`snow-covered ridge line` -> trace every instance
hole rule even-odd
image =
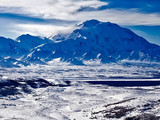
[[[137,35],[130,30],[109,22],[101,22],[97,20],[88,20],[78,26],[73,32],[66,34],[60,34],[53,37],[48,38],[44,38],[36,36],[32,36],[28,34],[22,35],[15,40],[5,38],[0,36],[0,43],[1,41],[0,50],[0,66],[5,67],[16,67],[24,65],[35,64],[47,64],[54,60],[58,59],[62,62],[66,62],[74,64],[82,65],[90,63],[94,64],[115,62],[127,60],[128,61],[132,60],[133,61],[156,62],[160,62],[160,46],[150,43],[143,38]]]

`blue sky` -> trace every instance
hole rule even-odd
[[[103,21],[109,21],[131,29],[139,35],[145,38],[149,41],[160,45],[160,1],[158,0],[37,0],[0,0],[0,36],[10,37],[14,39],[20,35],[28,33],[33,35],[46,36],[54,35],[60,32],[65,32],[74,29],[74,25],[82,22],[89,19],[97,19]]]

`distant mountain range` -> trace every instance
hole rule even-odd
[[[72,33],[66,34],[59,34],[55,36],[48,38],[44,38],[36,36],[32,36],[28,34],[19,36],[16,40],[8,39],[0,36],[0,66],[5,67],[17,67],[23,65],[28,65],[32,63],[35,64],[47,64],[48,62],[58,58],[62,61],[69,62],[75,64],[83,65],[84,61],[93,60],[98,60],[104,63],[116,62],[122,60],[130,60],[149,61],[160,62],[160,46],[150,43],[143,38],[137,35],[130,30],[109,22],[101,22],[97,20],[88,20],[78,26],[78,29],[75,29]]]

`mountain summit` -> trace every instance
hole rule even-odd
[[[13,45],[17,44],[18,48],[23,48],[28,51],[22,55],[20,60],[28,63],[32,62],[37,63],[45,63],[59,57],[61,61],[65,61],[70,62],[74,64],[83,64],[84,61],[91,60],[98,60],[102,62],[102,63],[115,62],[126,59],[129,60],[152,61],[160,62],[160,46],[150,43],[143,38],[137,35],[130,30],[109,22],[101,22],[97,20],[89,20],[79,25],[79,28],[74,30],[72,33],[66,34],[59,34],[49,39],[45,38],[35,37],[37,36],[25,35],[18,37],[19,42],[14,41]],[[8,40],[10,41],[10,39],[5,39]],[[15,49],[18,50],[20,49]]]

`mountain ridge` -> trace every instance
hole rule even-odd
[[[66,34],[59,34],[49,38],[34,36],[28,34],[19,36],[16,40],[9,39],[0,37],[0,42],[9,47],[4,48],[0,46],[0,56],[4,59],[9,56],[13,59],[18,63],[26,63],[26,65],[31,63],[38,64],[47,64],[47,62],[54,60],[52,59],[60,58],[60,60],[65,62],[69,62],[73,64],[78,64],[83,65],[84,61],[92,60],[96,60],[100,61],[104,63],[116,62],[122,60],[132,60],[149,61],[160,62],[160,46],[150,43],[142,37],[139,36],[127,28],[123,28],[116,24],[109,22],[101,22],[97,20],[88,20],[79,25],[77,29],[73,30],[73,32]],[[6,50],[3,54],[2,50]]]

